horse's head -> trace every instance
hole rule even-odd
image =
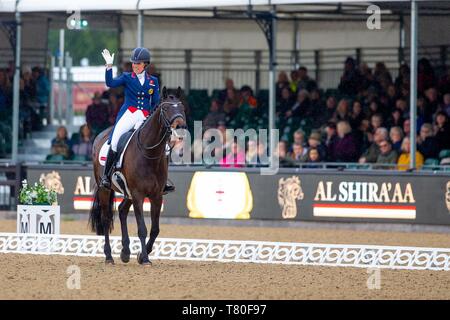
[[[184,109],[184,105],[180,99],[182,95],[182,91],[179,86],[175,94],[169,94],[165,86],[162,91],[162,99],[160,104],[161,108],[161,115],[163,119],[166,126],[171,128],[172,133],[176,136],[180,136],[180,129],[187,129],[186,118]]]

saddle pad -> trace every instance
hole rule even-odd
[[[110,145],[108,144],[108,140],[106,140],[101,149],[99,153],[99,161],[100,165],[105,166],[106,160]],[[135,130],[130,136],[124,148],[119,157],[119,159],[116,163],[116,168],[120,168],[122,167],[123,157],[131,139],[137,130]]]

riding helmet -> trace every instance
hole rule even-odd
[[[145,63],[150,63],[150,53],[148,49],[142,47],[138,47],[134,49],[131,55],[130,61],[134,63],[144,62]]]

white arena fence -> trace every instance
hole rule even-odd
[[[161,238],[156,240],[150,259],[232,262],[316,266],[327,266],[400,269],[415,270],[450,270],[450,248],[405,247],[366,245],[320,244],[279,242],[227,240],[183,239],[171,238]],[[53,235],[0,233],[0,253],[11,253],[95,257],[103,257],[104,236],[85,235]],[[110,240],[113,257],[119,257],[121,248],[121,237],[113,236]],[[139,239],[135,237],[130,237],[130,249],[132,254],[137,254],[141,248]]]

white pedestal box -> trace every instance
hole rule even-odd
[[[26,233],[49,234],[60,234],[60,206],[42,205],[18,205],[17,210],[17,233]]]

